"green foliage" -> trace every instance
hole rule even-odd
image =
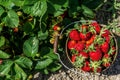
[[[35,57],[37,52],[38,52],[39,45],[39,41],[36,37],[32,37],[30,38],[24,42],[23,47],[23,53],[28,57],[30,57],[34,58]]]
[[[9,10],[7,13],[7,15],[4,19],[3,17],[3,21],[6,25],[7,26],[11,27],[12,28],[17,27],[19,23],[19,19],[17,13],[13,10]]]
[[[5,52],[1,50],[0,51],[0,58],[4,59],[5,58],[9,58],[11,56]]]

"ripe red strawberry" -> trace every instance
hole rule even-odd
[[[76,55],[72,55],[71,60],[73,63],[74,63],[76,59]]]
[[[83,50],[85,48],[85,44],[80,42],[78,42],[75,46],[75,50],[79,51],[78,52]]]
[[[108,53],[109,47],[109,46],[108,42],[104,42],[101,46],[101,49],[103,53]]]
[[[105,30],[103,31],[104,33],[103,32],[102,37],[105,37],[110,35],[110,31],[109,30]]]
[[[99,48],[95,50],[97,51],[93,51],[89,52],[90,59],[94,61],[97,61],[101,59],[102,57],[102,53],[100,49]]]
[[[95,72],[101,72],[102,70],[102,68],[100,67],[95,69],[93,66],[92,71]]]
[[[54,24],[53,30],[58,31],[62,30],[61,29],[59,25],[57,23],[55,26]]]
[[[89,40],[91,38],[92,34],[91,32],[87,32],[86,35],[86,40]]]
[[[84,58],[88,58],[88,53],[87,53],[83,51],[82,51],[77,55],[79,56],[83,56]]]
[[[80,34],[79,34],[81,39],[84,40],[89,40],[91,37],[92,33],[90,32],[84,33],[80,32]]]
[[[106,42],[110,43],[110,36],[106,36],[104,37],[106,41]]]
[[[109,67],[111,64],[111,58],[108,54],[104,54],[102,61],[103,61],[103,66],[105,67]]]
[[[103,63],[103,66],[108,67],[111,65],[108,61],[107,63]]]
[[[79,32],[78,31],[74,29],[75,30],[71,30],[69,34],[70,39],[76,40],[80,40]]]
[[[91,69],[89,65],[90,63],[87,61],[86,60],[84,65],[81,69],[84,71],[89,72]]]
[[[83,34],[81,31],[80,33],[80,37],[82,40],[86,40],[86,34]]]
[[[95,29],[96,33],[99,34],[101,29],[100,25],[96,22],[92,22],[91,24]]]
[[[70,49],[74,49],[75,48],[76,42],[75,40],[69,40],[67,44],[69,50]]]

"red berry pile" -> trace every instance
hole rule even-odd
[[[116,54],[116,46],[115,42],[114,38],[115,39],[111,33],[107,28],[101,26],[96,22],[91,22],[89,23],[83,24],[78,26],[78,27],[76,30],[75,28],[69,31],[69,35],[68,35],[69,37],[67,43],[67,51],[70,59],[74,66],[83,70],[83,71],[90,72],[100,72],[110,66],[115,58]]]

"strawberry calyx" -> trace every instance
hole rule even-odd
[[[102,62],[101,60],[97,61],[90,61],[90,67],[94,70],[92,71],[97,72],[97,69],[102,67],[100,67],[100,66]]]
[[[99,35],[96,35],[95,39],[94,43],[95,41],[95,44],[99,44],[99,45],[104,43],[105,41],[106,40]]]
[[[101,29],[100,25],[96,22],[92,22],[91,25],[94,29],[96,32],[96,34],[99,34]]]
[[[73,49],[71,49],[70,52],[74,55],[78,55],[79,53],[77,50]]]
[[[103,66],[108,67],[110,66],[112,60],[110,56],[107,54],[105,54],[102,59],[103,64],[102,62]]]
[[[77,68],[81,68],[83,65],[84,60],[85,62],[85,58],[84,57],[80,55],[81,56],[76,56],[76,61],[73,63]]]
[[[111,46],[108,53],[109,55],[113,55],[116,51],[116,48],[113,46]]]

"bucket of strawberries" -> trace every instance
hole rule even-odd
[[[85,22],[76,23],[72,26],[74,27],[68,30],[68,31],[66,43],[66,53],[69,60],[72,64],[73,66],[82,70],[82,71],[89,72],[100,72],[104,71],[112,65],[116,58],[117,54],[117,43],[115,38],[111,31],[107,29],[108,28],[102,26],[102,25],[95,21],[87,21]]]

